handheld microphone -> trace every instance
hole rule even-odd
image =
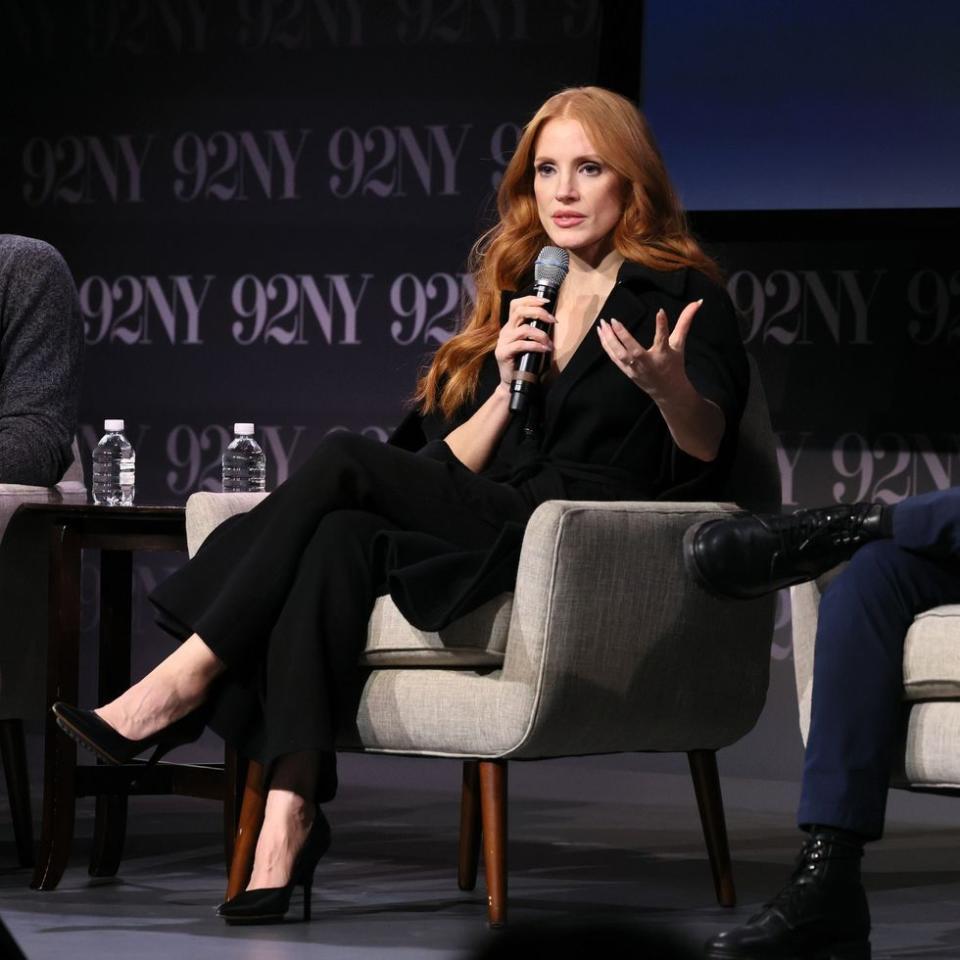
[[[560,286],[567,275],[569,264],[569,254],[565,249],[545,245],[538,256],[534,267],[535,283],[534,295],[546,300],[542,307],[550,313],[554,312]],[[526,411],[531,397],[538,388],[545,357],[542,352],[529,351],[520,354],[512,379],[509,409],[515,413]],[[551,333],[550,324],[534,319],[529,323],[536,328]]]

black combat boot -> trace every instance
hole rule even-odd
[[[706,956],[712,960],[871,960],[869,909],[860,877],[860,861],[864,848],[855,834],[823,828],[816,828],[801,849],[790,881],[777,895],[743,925],[719,935],[706,943]]]
[[[683,545],[685,563],[692,577],[702,586],[716,594],[743,599],[758,597],[771,591],[813,579],[850,557],[864,542],[889,535],[884,509],[880,503],[858,503],[817,509],[801,510],[789,515],[746,515],[706,521],[688,530]]]

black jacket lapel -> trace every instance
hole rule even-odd
[[[546,421],[551,426],[544,441],[548,442],[554,431],[562,428],[561,411],[570,390],[581,380],[602,363],[613,365],[604,348],[596,331],[597,323],[601,317],[608,320],[615,318],[625,325],[632,335],[646,347],[652,342],[654,326],[653,319],[646,304],[629,285],[618,280],[594,323],[564,369],[551,385],[546,398]]]

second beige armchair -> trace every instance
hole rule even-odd
[[[892,786],[917,791],[960,792],[960,663],[957,640],[960,633],[960,605],[946,605],[926,610],[915,617],[905,637],[903,661],[903,685],[904,719],[902,729],[902,746],[897,753],[891,781]],[[791,588],[794,659],[802,735],[805,743],[809,728],[813,681],[813,668],[820,597],[823,588],[841,567],[817,580]]]

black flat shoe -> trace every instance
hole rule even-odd
[[[199,738],[205,726],[206,713],[203,709],[195,710],[161,730],[143,739],[135,740],[124,737],[92,711],[80,709],[59,701],[53,704],[52,710],[60,729],[82,746],[91,751],[106,762],[116,765],[127,763],[148,749],[155,748],[148,762],[148,767],[156,764],[162,756],[174,748],[194,741]]]
[[[230,924],[272,924],[282,922],[289,909],[291,898],[295,888],[303,886],[303,921],[311,920],[311,902],[312,886],[316,865],[329,848],[331,836],[329,824],[319,807],[307,838],[295,860],[290,881],[283,887],[263,888],[245,891],[218,906],[217,915]]]

